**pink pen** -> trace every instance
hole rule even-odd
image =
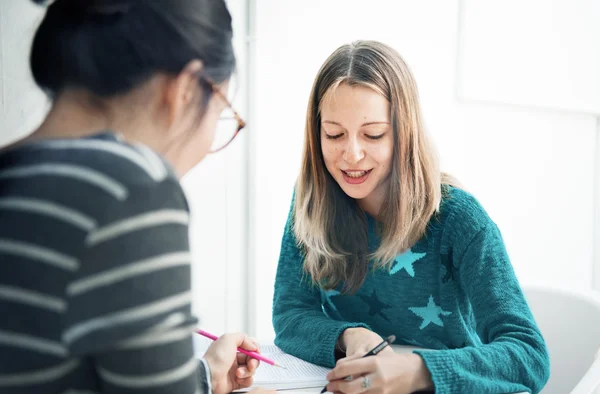
[[[267,358],[258,353],[246,350],[238,347],[237,350],[240,352],[245,354],[250,357],[257,359],[273,366],[274,366],[286,369],[286,368],[282,366],[275,363],[274,361]],[[197,332],[197,333],[214,341],[218,339],[216,336],[205,331],[199,329],[195,331]]]

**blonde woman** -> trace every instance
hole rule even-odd
[[[458,187],[440,169],[432,146],[423,127],[416,84],[410,70],[397,52],[380,42],[362,41],[339,47],[325,62],[316,77],[308,105],[303,161],[283,239],[275,287],[273,320],[278,347],[307,361],[336,368],[329,375],[328,391],[347,393],[409,393],[421,390],[434,390],[438,393],[482,393],[539,392],[549,378],[549,358],[545,342],[532,316],[510,262],[499,230],[475,198]],[[400,343],[439,351],[417,350],[410,354],[396,354],[389,348],[374,357],[360,357],[392,333]]]

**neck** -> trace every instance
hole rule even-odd
[[[380,212],[383,205],[384,200],[385,192],[381,186],[376,189],[370,194],[366,197],[357,201],[360,208],[378,221],[381,221]]]
[[[56,99],[42,124],[26,139],[65,138],[74,138],[83,137],[99,131],[113,129],[115,128],[115,120],[108,106],[95,102],[90,95],[80,91],[66,91]]]
[[[99,102],[86,93],[79,91],[69,91],[62,94],[57,98],[42,124],[28,136],[17,143],[41,139],[64,138],[80,138],[92,135],[102,131],[111,131],[121,134],[126,140],[140,142],[145,144],[156,150],[160,149],[160,138],[153,138],[153,134],[158,137],[160,133],[152,133],[155,126],[151,120],[139,115],[145,112],[132,107],[131,101],[115,99],[111,100],[110,104]],[[130,109],[124,112],[122,108]]]

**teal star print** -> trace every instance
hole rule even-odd
[[[431,323],[443,327],[444,325],[440,317],[441,316],[446,316],[451,315],[451,312],[445,311],[440,307],[436,305],[434,301],[433,296],[430,295],[428,303],[426,307],[410,307],[409,310],[415,314],[423,319],[423,321],[420,327],[421,331]]]
[[[394,265],[390,271],[390,275],[393,275],[397,273],[402,269],[406,270],[407,274],[412,277],[415,278],[415,273],[413,265],[415,262],[423,258],[427,253],[413,253],[411,249],[410,249],[404,253],[397,255],[394,261]]]
[[[373,289],[371,296],[368,296],[360,294],[358,295],[364,302],[368,304],[370,308],[369,312],[369,316],[380,315],[384,319],[390,323],[392,323],[382,310],[392,308],[392,306],[385,303],[380,300],[376,293],[376,289]]]
[[[331,297],[336,296],[342,294],[338,291],[333,289],[329,290],[321,290],[322,296],[322,307],[323,311],[327,314],[325,310],[325,304],[326,304],[333,310],[337,313],[339,313],[336,306],[332,303]]]
[[[458,268],[453,265],[453,261],[452,250],[451,250],[446,254],[442,255],[441,259],[442,263],[446,270],[446,273],[442,280],[444,284],[451,280],[456,281],[457,271],[458,273]]]

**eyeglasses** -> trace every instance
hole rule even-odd
[[[230,101],[217,85],[207,78],[203,76],[202,77],[205,83],[209,86],[213,93],[221,98],[225,102],[227,106],[220,116],[212,145],[209,152],[214,153],[219,152],[229,145],[246,125],[245,121],[244,121],[233,107]]]

